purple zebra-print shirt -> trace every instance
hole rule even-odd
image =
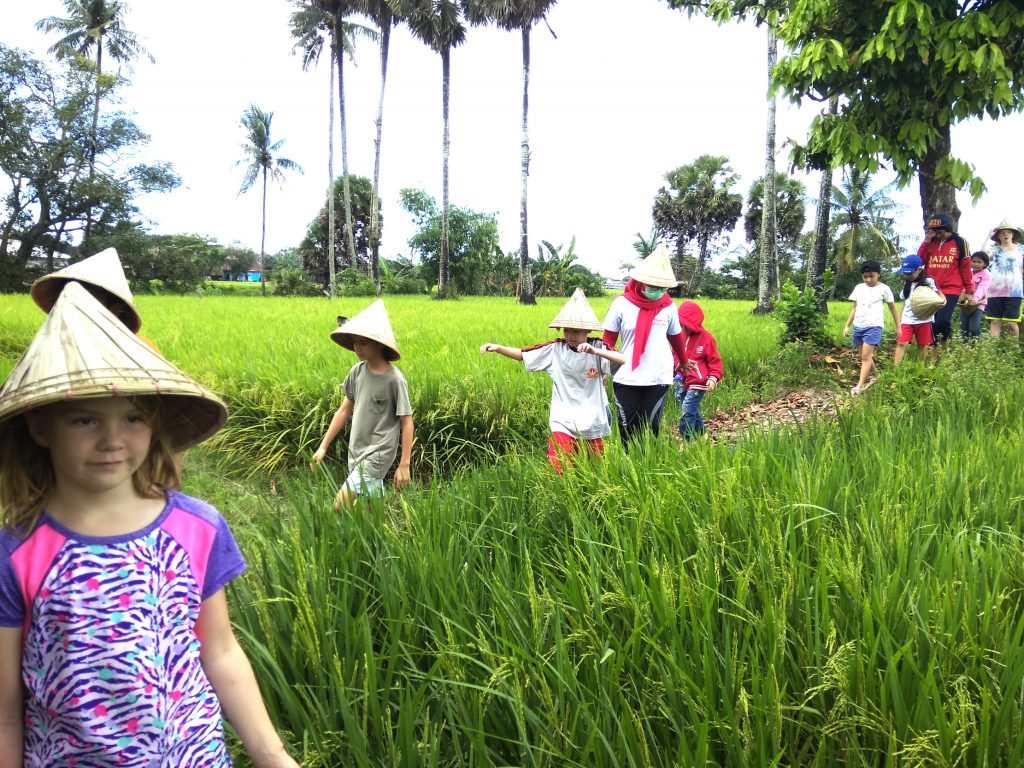
[[[26,539],[0,532],[0,626],[23,627],[22,677],[26,687],[25,766],[54,766],[150,768],[210,768],[231,765],[223,740],[220,705],[200,664],[199,643],[193,631],[202,602],[247,568],[226,522],[210,504],[172,491],[160,516],[142,531],[114,537],[87,537],[68,529],[45,514]]]

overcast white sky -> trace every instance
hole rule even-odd
[[[669,9],[663,0],[631,0],[627,7],[611,0],[560,0],[548,16],[555,39],[543,25],[533,32],[530,121],[532,160],[529,185],[531,256],[541,239],[565,245],[575,234],[580,260],[608,276],[618,276],[620,262],[632,259],[636,232],[650,233],[652,202],[666,172],[705,153],[727,155],[738,174],[743,195],[764,169],[765,93],[765,32],[749,23],[721,26]],[[285,139],[281,154],[301,164],[306,174],[290,174],[283,186],[268,192],[267,252],[297,245],[323,201],[327,186],[328,58],[306,73],[291,51],[289,0],[182,0],[170,3],[129,0],[128,25],[157,61],[138,60],[122,105],[152,138],[143,158],[171,162],[184,181],[178,191],[141,198],[140,206],[157,233],[194,232],[260,249],[260,190],[237,196],[242,177],[239,118],[250,102],[275,113],[271,139]],[[493,29],[470,28],[465,44],[452,53],[450,202],[498,215],[503,250],[518,249],[521,37]],[[400,28],[393,32],[385,108],[381,183],[384,223],[382,255],[408,254],[412,223],[397,201],[400,188],[421,187],[441,199],[441,58]],[[1016,157],[1024,121],[1018,116],[998,122],[975,121],[954,128],[954,152],[975,165],[990,189],[976,208],[961,194],[961,232],[976,246],[999,219],[1020,216]],[[379,84],[379,58],[374,43],[359,41],[356,66],[345,65],[350,172],[372,178],[374,125]],[[39,18],[67,15],[60,0],[6,1],[0,41],[44,55],[52,41],[34,30]],[[790,136],[801,138],[818,104],[797,108],[779,101],[778,145]],[[913,237],[919,230],[921,218],[916,183],[894,196],[907,205],[899,230]],[[810,198],[817,195],[818,177],[805,178]],[[788,168],[788,150],[781,148],[778,170]],[[334,170],[342,173],[338,140]],[[813,225],[813,204],[808,204],[807,229]],[[877,184],[891,180],[891,174],[879,174]]]

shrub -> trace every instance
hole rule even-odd
[[[350,267],[336,274],[335,283],[336,291],[339,296],[376,296],[378,292],[375,283],[366,277],[364,273],[359,270]]]
[[[304,271],[298,268],[277,269],[274,278],[274,294],[281,296],[314,296],[320,293],[318,286],[310,282]]]
[[[782,299],[776,304],[776,313],[783,324],[783,333],[780,340],[783,345],[793,342],[797,342],[816,347],[828,347],[831,341],[825,329],[826,316],[819,312],[815,292],[809,287],[801,291],[788,280],[781,289]]]

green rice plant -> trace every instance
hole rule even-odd
[[[996,430],[984,418],[1024,393],[1019,375],[1001,390],[971,384],[966,370],[964,383],[979,395],[941,410],[912,409],[895,418],[877,395],[836,416],[785,431],[752,433],[735,445],[690,442],[673,451],[654,439],[625,454],[612,442],[604,460],[581,460],[561,477],[550,472],[540,455],[514,453],[444,484],[358,504],[353,513],[331,512],[331,492],[303,475],[287,488],[283,505],[293,513],[260,515],[242,543],[254,567],[232,590],[233,614],[251,652],[275,719],[307,747],[308,764],[484,766],[871,765],[1018,765],[1024,755],[1021,719],[1024,714],[1024,538],[1024,468],[1017,448],[1024,418],[1020,409],[1005,409]],[[951,374],[937,378],[935,398],[959,385]],[[974,368],[977,378],[1004,361],[984,358]]]

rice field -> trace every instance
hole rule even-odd
[[[1014,766],[1024,764],[1024,408],[1024,357],[1007,342],[951,349],[934,369],[906,363],[833,418],[744,436],[737,442],[677,444],[665,434],[627,455],[611,440],[605,459],[578,463],[562,477],[550,473],[543,456],[549,383],[507,360],[476,353],[484,340],[521,345],[544,340],[561,299],[524,309],[504,300],[466,299],[445,305],[414,298],[387,300],[416,411],[420,472],[438,471],[439,479],[335,515],[330,508],[341,466],[293,473],[337,403],[337,386],[355,358],[327,339],[337,314],[352,315],[370,301],[141,297],[145,333],[185,369],[225,395],[234,411],[222,442],[187,456],[185,489],[219,504],[229,517],[251,567],[229,590],[233,618],[256,670],[272,716],[305,766]],[[726,385],[706,400],[705,411],[749,401],[801,372],[799,354],[776,355],[776,321],[750,317],[748,304],[708,301],[704,306],[726,362]],[[9,350],[27,342],[42,315],[19,297],[1,297],[0,365],[13,363]],[[219,472],[222,456],[263,463],[250,479]],[[835,337],[846,315],[839,309],[829,319]]]

